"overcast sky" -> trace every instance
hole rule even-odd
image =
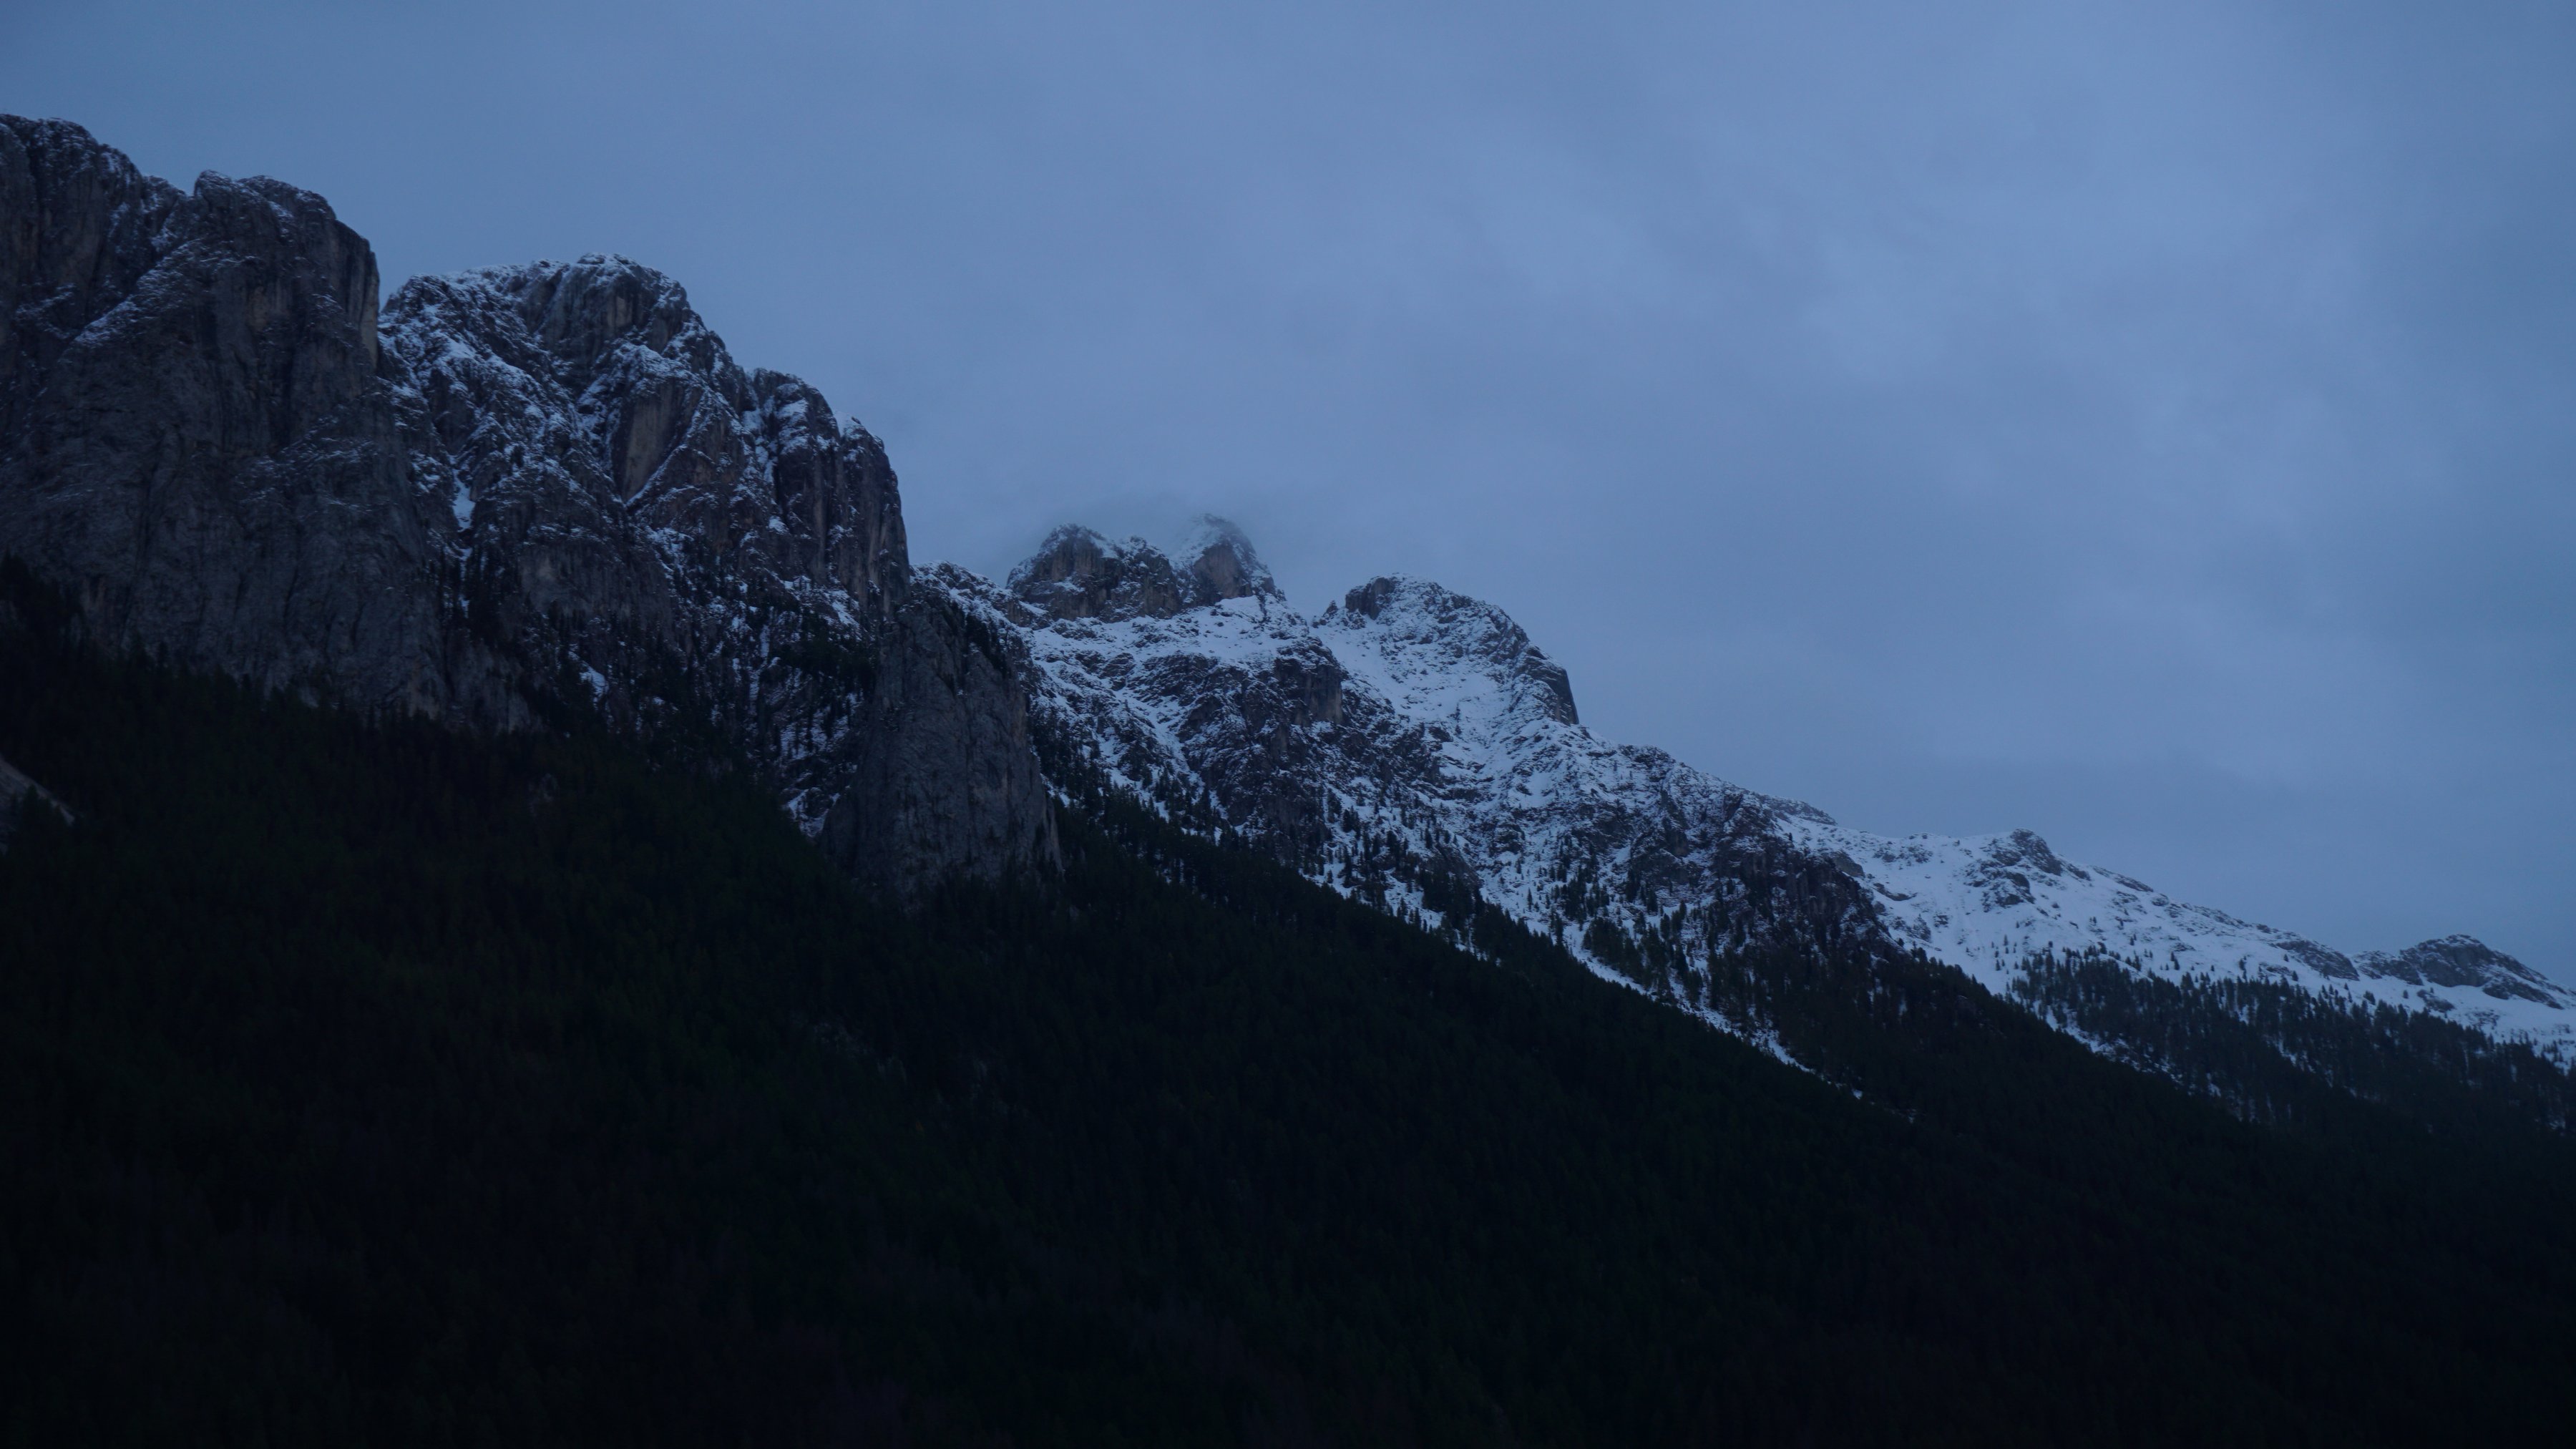
[[[1586,723],[1881,832],[2038,829],[2063,853],[2351,950],[2463,930],[2576,981],[2576,7],[2563,4],[1517,4],[1030,4],[0,4],[0,110],[75,119],[158,175],[272,174],[321,192],[376,246],[389,285],[412,273],[609,249],[674,273],[742,362],[801,373],[890,444],[916,553],[998,573],[1057,521],[1153,530],[1203,508],[1235,517],[1308,611],[1377,572],[1413,572],[1501,604],[1570,669]]]

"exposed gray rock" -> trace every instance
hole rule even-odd
[[[1036,553],[1012,570],[1005,586],[1018,602],[1049,618],[1115,621],[1139,617],[1165,618],[1230,599],[1278,600],[1281,596],[1271,575],[1241,531],[1223,518],[1201,516],[1178,552],[1183,564],[1140,537],[1111,542],[1088,528],[1068,524],[1052,531]]]
[[[1050,534],[1038,552],[1012,570],[1007,581],[1012,597],[1049,618],[1118,620],[1140,616],[1169,618],[1187,605],[1187,595],[1167,556],[1139,538],[1112,543],[1086,527],[1064,525]]]
[[[1054,858],[1051,811],[1026,738],[1025,695],[1006,657],[979,647],[944,596],[915,601],[896,481],[881,444],[798,378],[739,368],[671,279],[623,258],[595,256],[408,282],[387,305],[388,348],[407,365],[435,442],[420,446],[424,472],[440,478],[457,529],[463,603],[477,631],[585,681],[598,709],[647,734],[711,723],[777,781],[792,814],[864,878],[909,889],[957,869],[986,875]]]
[[[159,649],[276,687],[330,694],[360,706],[437,713],[448,704],[437,581],[443,555],[417,504],[397,416],[401,380],[378,350],[376,268],[369,248],[319,197],[276,182],[203,175],[189,195],[147,177],[73,125],[0,118],[0,448],[0,552],[14,553],[74,590],[97,637]]]
[[[1279,600],[1282,596],[1267,566],[1261,562],[1244,533],[1230,521],[1214,515],[1200,515],[1176,555],[1189,586],[1188,605],[1199,606],[1237,598]]]
[[[1053,858],[1052,811],[1027,744],[1023,687],[944,597],[914,604],[897,484],[881,444],[795,377],[739,368],[671,279],[622,258],[595,256],[408,282],[379,315],[373,253],[317,196],[271,181],[205,176],[184,196],[67,123],[0,119],[0,546],[74,592],[91,635],[371,712],[410,712],[493,730],[594,713],[616,728],[677,747],[747,757],[799,821],[869,880],[909,890],[954,870],[988,876]]]
[[[892,621],[899,644],[885,652],[891,666],[878,675],[872,697],[874,747],[861,754],[820,826],[823,846],[857,875],[911,893],[964,864],[991,863],[986,869],[1055,865],[1058,855],[1049,798],[1035,767],[1026,691],[1018,684],[1028,666],[1017,641],[960,607],[946,588],[935,588],[909,596]],[[943,584],[964,576],[944,564],[931,572]]]
[[[2547,1003],[2557,1002],[2567,994],[2521,962],[2468,935],[2458,934],[2419,942],[2397,953],[2365,952],[2354,958],[2362,973],[2418,985],[2474,988],[2497,1000],[2519,999]]]
[[[1966,882],[1980,892],[1982,903],[1987,910],[2005,910],[2033,903],[2031,875],[2091,880],[2088,872],[2059,858],[2039,835],[2026,829],[2017,829],[1993,840],[1965,875]]]
[[[2304,938],[2284,937],[2280,942],[2280,948],[2285,955],[2315,971],[2320,977],[2340,981],[2359,980],[2360,974],[2351,959],[2342,953]]]

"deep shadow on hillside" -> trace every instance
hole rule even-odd
[[[411,724],[381,728],[75,647],[46,596],[13,577],[0,645],[0,750],[74,809],[77,826],[31,808],[0,873],[0,1437],[25,1442],[1098,1444],[1920,1442],[2415,1442],[2559,1430],[2576,1384],[2576,1173],[2547,1139],[2438,1138],[2390,1116],[2310,1134],[2252,1127],[2050,1032],[2016,1007],[1927,980],[1915,1005],[1815,994],[1806,1031],[1866,1100],[1580,972],[1541,941],[1494,936],[1483,961],[1255,859],[1184,838],[1116,806],[1066,818],[1062,883],[956,892],[907,917],[859,895],[739,775],[654,767],[601,735],[479,740]]]

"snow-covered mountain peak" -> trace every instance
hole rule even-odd
[[[1187,603],[1177,573],[1160,607],[1145,607],[1170,560],[1138,540],[1112,544],[1087,530],[1062,529],[1000,589],[944,571],[934,577],[968,609],[1017,635],[1033,668],[1032,720],[1052,768],[1146,798],[1172,817],[1270,851],[1344,893],[1457,930],[1477,896],[1534,929],[1560,936],[1597,967],[1654,990],[1669,965],[1692,970],[1719,942],[1835,942],[1867,927],[1872,908],[1851,871],[1800,853],[1778,830],[1781,817],[1824,818],[1705,776],[1659,750],[1604,742],[1576,721],[1565,674],[1499,609],[1418,579],[1371,580],[1310,621],[1273,592]]]
[[[1200,514],[1192,520],[1170,555],[1184,574],[1196,583],[1199,602],[1258,597],[1276,600],[1284,598],[1267,566],[1261,561],[1244,532],[1229,520],[1212,514]]]
[[[2104,953],[2150,975],[2173,979],[2248,978],[2437,1013],[2505,1037],[2527,1037],[2553,1053],[2576,1051],[2576,995],[2465,935],[2423,943],[2404,952],[2350,955],[2290,932],[2175,899],[2135,878],[2065,860],[2030,830],[1974,837],[1912,836],[1893,838],[1792,817],[1784,826],[1803,849],[1849,859],[1869,884],[1887,933],[2004,990],[2032,955]]]
[[[670,276],[621,255],[590,253],[569,262],[548,260],[476,269],[445,278],[421,279],[482,293],[510,304],[528,335],[551,356],[560,379],[578,393],[599,375],[647,358],[660,359],[703,375],[740,375],[723,345],[690,305],[685,289]]]
[[[1929,953],[2007,992],[2034,956],[2099,953],[2168,979],[2250,978],[2434,1012],[2561,1053],[2576,1051],[2576,996],[2465,937],[2357,959],[2294,934],[2173,899],[2136,879],[2066,859],[2036,832],[1891,838],[1843,826],[1814,807],[1736,787],[1654,748],[1606,742],[1579,722],[1568,677],[1503,610],[1421,578],[1371,578],[1310,618],[1288,608],[1236,529],[1218,524],[1182,552],[1190,568],[1140,538],[1113,543],[1084,528],[1059,529],[1003,590],[961,581],[960,596],[1021,638],[1036,669],[1032,710],[1057,760],[1086,763],[1105,783],[1152,799],[1168,813],[1278,854],[1329,885],[1393,911],[1454,921],[1460,885],[1535,930],[1554,935],[1596,968],[1685,1004],[1701,1000],[1724,953],[1759,944],[1875,939]],[[1229,598],[1211,552],[1256,580]]]
[[[1383,576],[1352,589],[1316,621],[1339,650],[1345,643],[1368,651],[1383,668],[1374,671],[1391,694],[1422,697],[1424,705],[1459,704],[1461,690],[1480,683],[1491,687],[1492,703],[1505,710],[1527,706],[1566,726],[1580,724],[1568,675],[1532,643],[1523,629],[1500,609],[1432,583],[1403,576]]]

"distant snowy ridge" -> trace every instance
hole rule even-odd
[[[1895,839],[1801,820],[1791,830],[1810,849],[1841,853],[1857,862],[1876,893],[1889,934],[2002,990],[2032,954],[2102,951],[2152,974],[2167,977],[2240,976],[2435,1013],[2505,1039],[2526,1039],[2563,1060],[2576,1045],[2576,994],[2464,934],[2425,942],[2398,953],[2346,954],[2292,933],[2179,901],[2131,877],[2063,860],[2030,830],[1964,839],[1923,835]]]
[[[1439,929],[1456,925],[1463,892],[1562,942],[1596,971],[1700,1011],[1713,957],[1752,944],[1878,940],[1923,951],[2002,991],[2034,953],[2098,951],[2170,978],[2247,975],[2310,991],[2431,1011],[2567,1059],[2576,1048],[2576,995],[2466,936],[2359,956],[2171,898],[2129,877],[2063,860],[2030,831],[1982,837],[1885,837],[1841,825],[1811,806],[1741,788],[1650,748],[1605,742],[1581,724],[1568,676],[1502,610],[1424,581],[1394,576],[1367,581],[1310,618],[1292,608],[1239,529],[1209,518],[1177,549],[1062,527],[1000,586],[944,565],[924,580],[1026,650],[1035,726],[1059,773],[1079,768],[1187,823],[1265,848],[1331,888]]]

